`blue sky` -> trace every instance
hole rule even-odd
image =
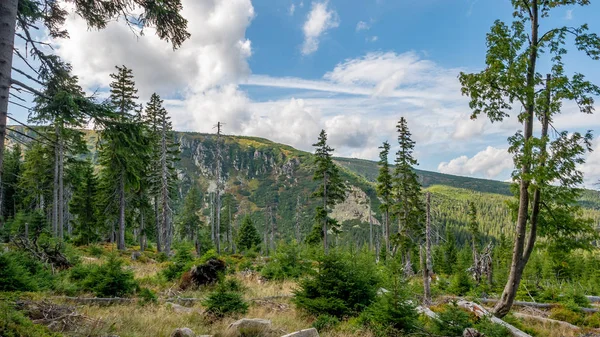
[[[124,64],[133,69],[142,102],[146,101],[152,92],[158,92],[165,100],[178,130],[210,132],[217,121],[226,122],[226,132],[264,137],[309,151],[320,130],[326,129],[338,155],[376,160],[379,146],[383,140],[395,141],[395,123],[402,115],[407,118],[417,144],[416,154],[422,169],[502,180],[509,179],[512,163],[506,149],[506,138],[518,129],[514,121],[493,125],[483,120],[469,121],[468,99],[462,97],[456,77],[460,71],[477,71],[484,67],[486,34],[496,18],[511,22],[512,7],[509,0],[317,0],[208,0],[204,1],[184,0],[184,16],[189,19],[192,37],[176,52],[149,32],[137,39],[121,22],[111,23],[104,31],[89,31],[82,20],[74,15],[66,23],[71,39],[53,41],[58,54],[71,63],[86,90],[106,91],[115,64]],[[600,4],[556,9],[541,27],[589,24],[591,31],[600,32]],[[566,104],[564,117],[556,121],[569,130],[574,131],[600,126],[600,117],[578,115],[573,106]],[[566,57],[569,72],[583,72],[596,83],[600,83],[599,65],[576,51]],[[584,170],[590,181],[600,179],[600,155],[591,155]],[[24,112],[13,106],[12,111],[18,117]],[[541,61],[541,72],[548,63]]]

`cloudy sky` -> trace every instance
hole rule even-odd
[[[453,174],[503,180],[510,178],[512,161],[506,150],[506,139],[517,130],[514,120],[492,125],[484,119],[471,121],[468,100],[461,96],[457,75],[462,71],[479,71],[484,66],[485,36],[495,19],[509,20],[512,12],[509,0],[241,0],[183,0],[184,15],[189,21],[190,38],[176,51],[148,31],[138,38],[123,22],[112,22],[103,31],[90,31],[83,20],[73,15],[66,23],[71,39],[52,41],[58,54],[71,64],[87,91],[106,92],[115,65],[124,65],[133,69],[141,101],[146,101],[154,91],[164,98],[177,130],[186,131],[213,132],[216,121],[225,122],[225,133],[263,137],[309,151],[322,128],[326,130],[337,155],[376,160],[381,142],[386,140],[396,143],[395,124],[401,116],[406,117],[417,145],[416,153],[421,169]],[[578,25],[587,21],[592,31],[600,32],[600,4],[583,8],[572,7],[554,11],[547,25]],[[566,104],[564,114],[556,120],[556,126],[570,130],[600,129],[600,115],[580,115],[572,104]],[[582,71],[600,84],[600,66],[574,51],[566,57],[569,72]],[[600,178],[600,139],[584,168],[589,185]],[[27,113],[11,105],[12,113],[18,117]]]

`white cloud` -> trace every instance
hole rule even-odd
[[[356,31],[367,30],[371,29],[370,28],[370,26],[367,22],[363,21],[360,21],[357,23],[356,30]]]
[[[132,69],[142,99],[146,99],[152,92],[156,91],[163,96],[183,92],[187,90],[200,92],[221,85],[233,84],[251,73],[246,59],[251,55],[251,43],[245,36],[246,30],[254,16],[254,11],[250,0],[234,0],[226,1],[210,0],[204,1],[184,0],[182,15],[188,19],[188,30],[192,35],[179,49],[174,51],[169,43],[158,38],[152,29],[146,29],[143,36],[136,39],[130,28],[122,22],[110,22],[105,29],[97,31],[88,30],[85,21],[75,14],[70,15],[65,25],[70,34],[70,39],[54,40],[58,54],[73,65],[74,73],[78,75],[83,86],[90,88],[95,86],[106,87],[111,80],[108,75],[113,72],[115,65],[125,65]]]
[[[326,31],[339,26],[339,18],[336,11],[328,9],[328,1],[323,2],[313,2],[311,10],[307,16],[307,19],[303,26],[304,38],[304,42],[302,48],[302,54],[307,55],[314,53],[318,50],[321,35],[325,33]]]
[[[565,16],[565,20],[572,20],[573,18],[573,11],[574,10],[570,9],[566,11]]]
[[[442,173],[461,175],[482,175],[488,178],[495,178],[506,170],[513,168],[513,163],[512,156],[504,149],[489,146],[484,150],[479,152],[471,158],[463,155],[448,162],[443,162],[438,165],[438,170]]]
[[[480,117],[474,120],[470,119],[468,114],[462,114],[456,118],[454,122],[455,124],[455,128],[451,138],[459,140],[465,140],[470,139],[476,136],[479,136],[484,133],[485,127],[487,123],[485,117]]]
[[[369,42],[376,42],[378,40],[378,36],[370,36],[372,37],[368,37],[367,40]]]
[[[292,3],[289,9],[289,15],[293,16],[295,12],[296,6],[295,8],[295,4]]]

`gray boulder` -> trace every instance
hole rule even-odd
[[[195,335],[193,331],[191,329],[187,328],[177,328],[171,333],[170,337],[195,337]]]
[[[271,330],[271,321],[269,320],[257,318],[243,318],[229,325],[228,329],[240,331],[241,330],[264,331]]]
[[[309,328],[311,329],[306,329],[290,333],[283,336],[281,337],[319,337],[318,331],[314,328]]]

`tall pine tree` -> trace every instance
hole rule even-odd
[[[390,212],[392,211],[393,203],[393,181],[389,165],[388,157],[390,149],[390,145],[386,140],[380,148],[381,150],[379,157],[380,157],[379,163],[379,174],[377,178],[377,193],[381,200],[380,210],[383,212],[384,220],[383,230],[385,242],[384,252],[380,255],[385,256],[390,250]]]
[[[336,230],[337,222],[328,215],[336,204],[345,200],[346,196],[346,186],[340,175],[339,169],[332,160],[333,149],[327,145],[327,135],[324,129],[319,134],[318,142],[312,145],[315,147],[315,161],[316,169],[312,180],[320,182],[317,190],[313,193],[313,197],[321,199],[321,205],[317,207],[315,217],[315,228],[320,227],[322,235],[325,254],[328,250],[328,232],[329,228]]]
[[[397,240],[400,251],[403,255],[407,264],[411,258],[410,253],[415,242],[419,242],[423,236],[423,222],[425,213],[424,204],[422,198],[421,187],[416,173],[412,167],[419,164],[413,156],[415,142],[411,139],[411,135],[405,118],[401,117],[397,125],[399,149],[396,154],[395,167],[393,181],[393,190],[394,196],[397,202],[395,212],[399,222],[399,227]]]
[[[100,133],[99,152],[99,161],[102,167],[101,176],[101,183],[106,207],[117,211],[117,222],[118,226],[116,238],[118,250],[125,250],[125,232],[127,196],[140,188],[141,177],[145,174],[149,143],[143,125],[137,121],[132,114],[138,106],[135,102],[137,96],[132,71],[125,66],[117,68],[117,72],[110,75],[113,80],[111,85],[110,103],[116,114],[111,120],[106,122]],[[115,219],[109,218],[113,225]]]

